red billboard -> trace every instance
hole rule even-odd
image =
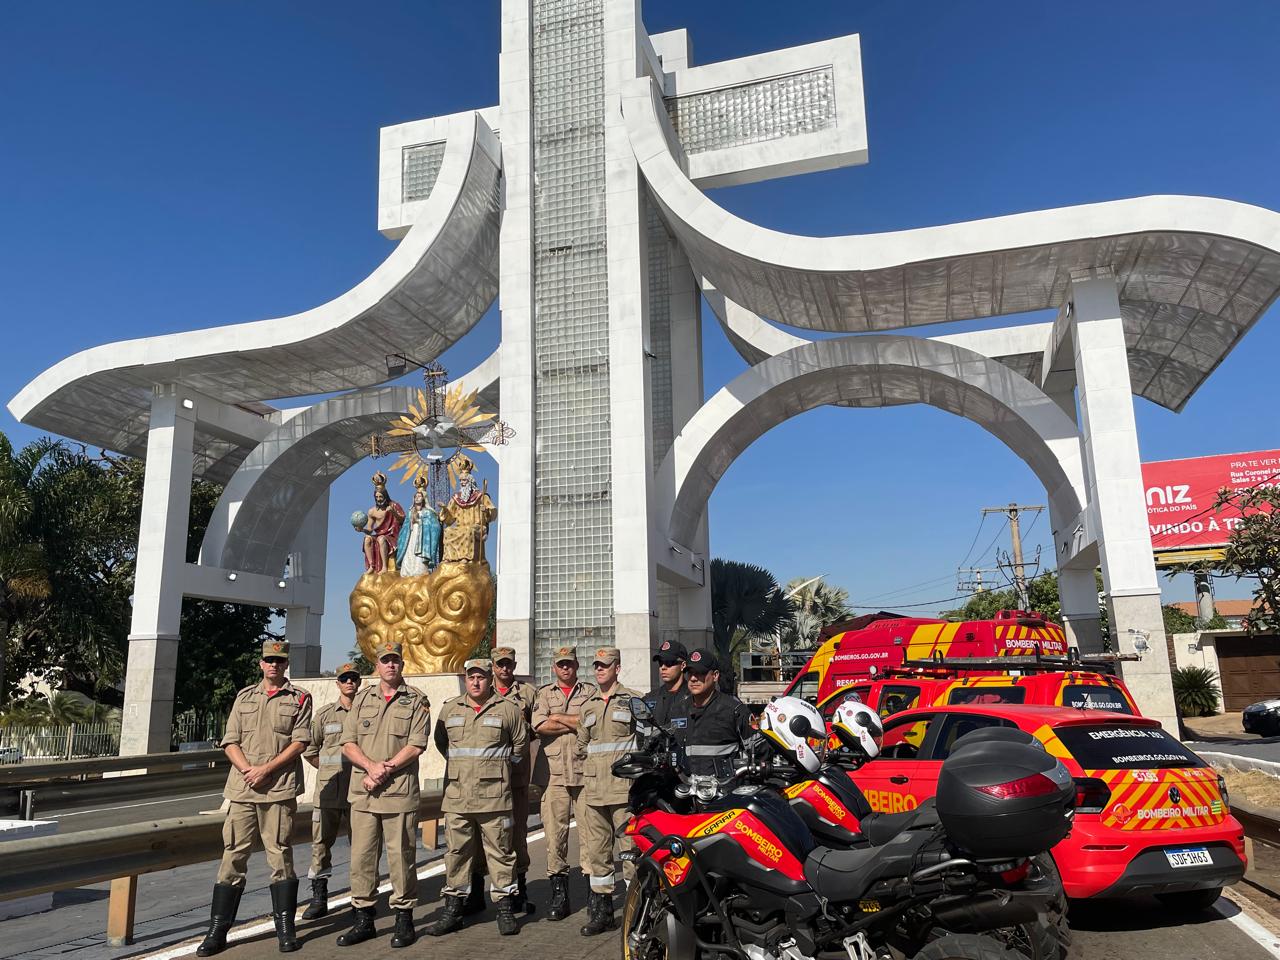
[[[1254,486],[1280,484],[1280,450],[1263,451],[1144,463],[1142,469],[1149,524],[1153,547],[1156,551],[1218,546],[1224,544],[1232,528],[1239,522],[1240,513],[1227,506],[1219,513],[1213,506],[1220,488],[1237,490]]]

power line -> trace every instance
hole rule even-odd
[[[963,568],[971,555],[981,533],[986,520],[987,515],[985,513],[980,516],[980,523],[969,546],[963,559],[957,564],[957,568]]]

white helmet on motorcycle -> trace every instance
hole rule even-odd
[[[879,755],[883,736],[883,727],[879,717],[874,710],[867,706],[855,695],[851,695],[839,704],[832,716],[831,729],[843,747],[857,754],[864,755],[867,760],[873,759]]]
[[[813,705],[797,697],[784,696],[776,699],[766,705],[760,717],[759,730],[787,756],[808,773],[816,773],[821,765],[821,759],[809,742],[810,738],[826,739],[825,725],[821,715]]]

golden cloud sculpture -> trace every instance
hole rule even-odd
[[[350,610],[358,644],[365,656],[374,659],[373,651],[388,639],[403,644],[405,674],[460,673],[467,656],[483,638],[496,597],[495,583],[486,560],[481,561],[443,562],[429,575],[405,577],[393,572],[364,573],[350,596]]]

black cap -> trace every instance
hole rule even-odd
[[[697,673],[703,673],[720,669],[719,661],[712,651],[704,648],[699,648],[692,651],[687,658],[687,671]]]
[[[678,641],[663,640],[652,659],[664,665],[670,665],[680,661],[688,659],[688,652],[683,644]]]

